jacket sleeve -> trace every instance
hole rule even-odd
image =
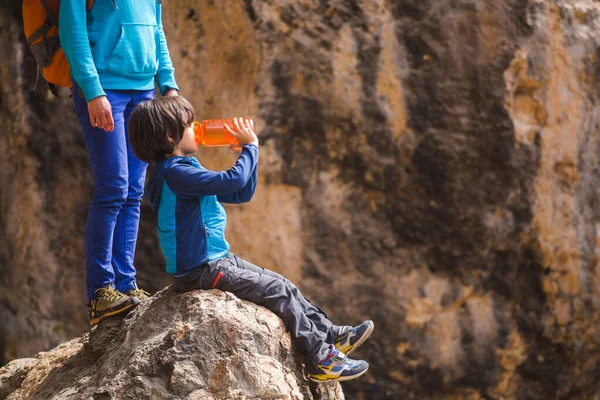
[[[250,178],[245,186],[240,190],[231,193],[218,195],[217,198],[221,203],[225,203],[238,204],[242,203],[249,202],[253,196],[258,182],[258,163],[254,169]]]
[[[169,89],[174,89],[179,90],[174,77],[174,68],[170,56],[165,35],[164,33],[162,21],[162,8],[161,4],[157,4],[157,22],[159,37],[159,43],[157,43],[158,70],[155,79],[159,87],[160,93],[163,94]]]
[[[252,176],[253,172],[256,167],[258,158],[258,147],[254,145],[246,145],[235,164],[230,170],[218,172],[197,168],[191,165],[180,163],[174,165],[166,171],[165,179],[168,186],[176,195],[185,198],[191,198],[199,196],[220,195],[241,191],[245,187]]]
[[[87,26],[87,18],[86,1],[78,0],[62,0],[59,12],[59,32],[60,42],[71,68],[71,74],[82,90],[87,102],[97,97],[105,95],[105,93],[101,86],[99,78],[93,59],[88,37]]]

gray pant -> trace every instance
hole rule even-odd
[[[318,307],[310,303],[300,292],[298,288],[283,276],[274,272],[252,264],[231,253],[227,257],[210,262],[181,277],[174,277],[174,288],[179,291],[187,291],[195,289],[210,289],[215,288],[233,293],[239,298],[253,302],[270,310],[281,318],[294,339],[297,345],[312,364],[316,365],[328,355],[338,327],[331,323],[324,312]]]

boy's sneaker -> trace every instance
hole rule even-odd
[[[127,312],[139,304],[139,300],[135,297],[130,297],[122,293],[115,289],[111,283],[105,286],[100,288],[94,292],[98,295],[89,304],[90,325],[94,325],[111,316]]]
[[[350,359],[343,353],[337,349],[333,348],[327,358],[318,365],[316,367],[307,365],[307,369],[309,373],[309,380],[316,382],[341,381],[351,380],[357,378],[366,372],[369,366],[367,362],[362,360],[354,360]]]
[[[374,329],[374,323],[370,319],[355,327],[347,326],[340,327],[338,335],[335,340],[335,348],[347,355],[349,355],[361,345],[370,336]]]
[[[125,292],[124,294],[128,296],[137,298],[141,302],[148,300],[150,296],[150,293],[149,293],[144,290],[138,288],[136,283],[135,288],[136,289],[133,289]]]

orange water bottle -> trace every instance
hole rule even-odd
[[[217,120],[203,120],[202,122],[194,121],[194,129],[195,139],[197,143],[207,147],[214,146],[228,146],[232,143],[239,146],[238,140],[229,133],[225,128],[225,123],[231,130],[235,129],[233,119],[219,119]]]

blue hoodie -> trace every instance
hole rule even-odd
[[[230,246],[225,239],[226,213],[221,203],[231,203],[236,204],[250,201],[254,193],[258,178],[258,147],[252,144],[244,145],[242,152],[234,166],[226,171],[218,172],[205,170],[195,158],[174,156],[156,164],[145,191],[151,202],[154,210],[158,212],[158,224],[157,228],[162,251],[167,261],[166,271],[171,274],[182,275],[207,262],[224,257],[228,254]]]
[[[71,68],[71,74],[82,90],[87,101],[106,94],[102,88],[109,90],[149,90],[154,88],[157,81],[161,94],[170,89],[178,89],[174,77],[174,71],[169,54],[161,20],[161,0],[95,0],[91,10],[86,12],[86,0],[61,0],[59,15],[59,32],[60,42]]]

